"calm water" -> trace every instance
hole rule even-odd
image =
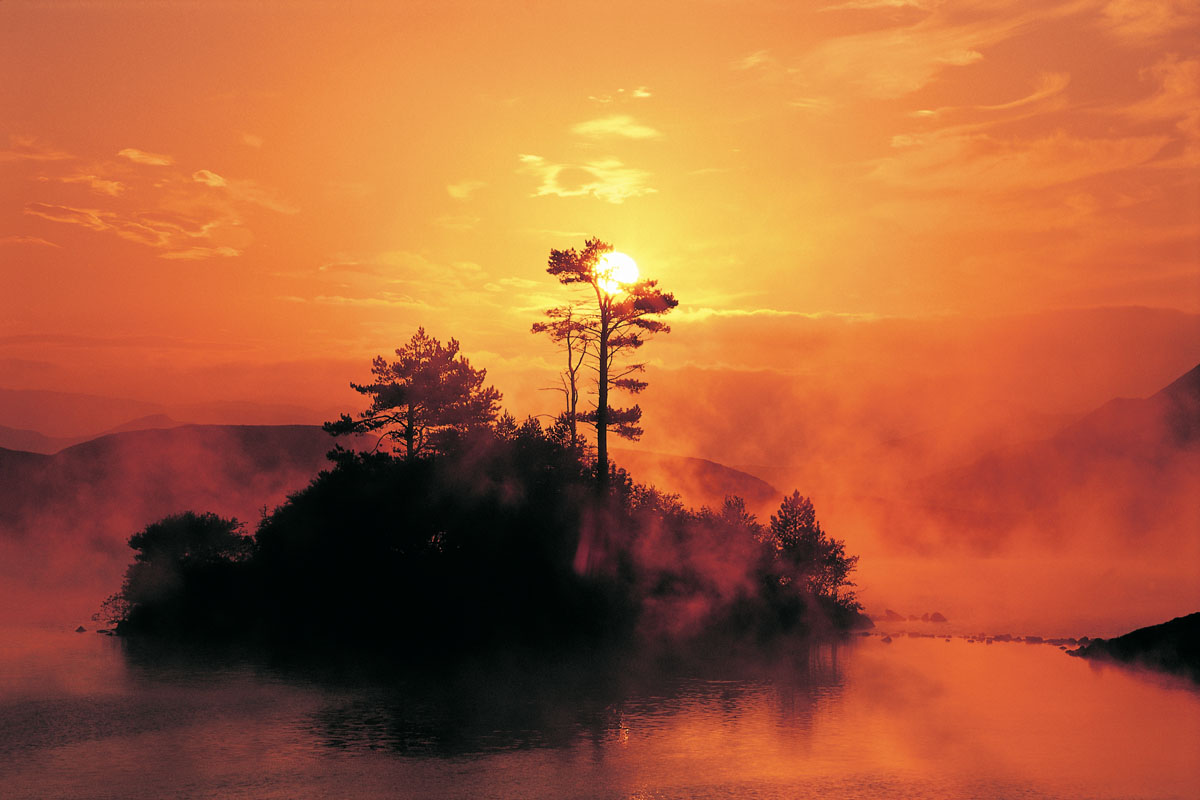
[[[225,660],[164,660],[100,635],[24,629],[4,632],[0,645],[0,795],[7,798],[320,797],[520,798],[960,798],[965,797],[1200,798],[1200,693],[1186,684],[1087,664],[1050,646],[900,638],[888,645],[876,637],[771,663],[655,676],[616,664],[599,670],[498,668],[438,679],[352,680]]]

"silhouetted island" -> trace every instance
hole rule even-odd
[[[1116,661],[1186,676],[1200,683],[1200,611],[1157,625],[1142,628],[1112,639],[1095,639],[1069,654],[1091,659]]]
[[[444,434],[435,450],[412,457],[334,449],[331,467],[263,519],[251,536],[238,521],[192,511],[163,518],[130,537],[135,554],[120,591],[106,601],[102,615],[124,636],[201,642],[246,641],[304,651],[363,650],[430,659],[499,647],[558,648],[597,643],[707,647],[716,642],[754,646],[824,637],[871,624],[860,612],[849,577],[858,559],[820,528],[811,501],[794,492],[763,525],[733,496],[717,509],[693,510],[613,466],[608,481],[597,484],[594,463],[561,423],[545,430],[535,418],[520,424],[507,415],[491,425]]]

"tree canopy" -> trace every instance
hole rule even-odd
[[[739,498],[729,498],[717,509],[688,510],[675,496],[636,482],[623,470],[614,469],[609,492],[595,493],[592,465],[568,440],[561,424],[545,430],[535,418],[519,423],[507,414],[494,424],[451,439],[437,456],[406,458],[383,452],[334,451],[334,465],[262,519],[252,540],[242,535],[239,523],[209,514],[181,514],[148,526],[129,540],[137,552],[121,590],[107,602],[103,613],[122,633],[249,640],[303,650],[384,649],[406,658],[441,657],[472,648],[523,646],[554,648],[573,642],[706,647],[738,643],[745,646],[832,633],[863,623],[847,579],[857,560],[821,531],[810,501],[794,493],[763,526]]]
[[[853,600],[853,594],[844,591],[855,585],[848,578],[857,565],[858,556],[846,556],[844,541],[829,537],[821,528],[811,499],[800,495],[798,491],[784,499],[778,511],[770,517],[769,530],[770,538],[786,568],[783,574],[784,580],[793,581],[811,596],[836,600]]]
[[[356,419],[345,413],[337,421],[325,423],[324,429],[333,435],[372,434],[377,435],[376,448],[386,440],[402,446],[406,459],[437,449],[445,434],[460,433],[491,424],[499,413],[501,393],[492,386],[484,386],[487,370],[472,368],[466,358],[459,353],[460,344],[453,338],[444,345],[420,328],[408,343],[395,351],[397,359],[390,362],[378,355],[372,362],[373,383],[351,385],[356,391],[371,398],[371,405]]]
[[[546,311],[549,322],[535,324],[532,331],[548,333],[568,350],[568,365],[575,358],[586,359],[596,371],[596,407],[582,413],[568,403],[567,413],[571,419],[593,425],[597,439],[597,474],[602,484],[609,476],[607,434],[610,430],[618,436],[635,440],[642,435],[640,405],[614,409],[609,403],[609,392],[615,389],[637,394],[646,388],[647,383],[638,376],[645,371],[645,362],[627,360],[651,335],[670,332],[669,326],[659,318],[679,305],[673,294],[659,290],[656,280],[640,279],[628,284],[619,283],[599,268],[604,257],[613,251],[612,245],[590,237],[582,250],[551,250],[546,271],[565,285],[577,284],[590,289],[586,312],[583,305],[558,307]],[[569,365],[564,380],[569,398],[578,394],[573,384],[578,374]]]

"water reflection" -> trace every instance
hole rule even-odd
[[[324,746],[344,750],[387,751],[403,755],[457,757],[501,751],[589,746],[598,752],[613,745],[627,746],[645,731],[683,716],[699,716],[716,730],[736,726],[749,713],[769,708],[777,726],[795,736],[811,735],[813,715],[837,702],[844,681],[838,666],[838,645],[822,645],[770,662],[694,663],[685,666],[615,654],[587,660],[573,659],[552,664],[502,662],[476,665],[446,674],[412,672],[343,693],[319,674],[307,673],[305,678],[331,691],[331,700],[311,714],[307,731]]]
[[[1200,693],[1191,688],[1091,666],[1049,647],[900,639],[887,646],[877,638],[765,658],[671,660],[607,653],[538,664],[517,656],[435,671],[359,662],[315,664],[236,651],[184,652],[60,633],[52,646],[9,639],[0,644],[0,790],[5,798],[330,797],[563,798],[828,797],[1200,797]]]

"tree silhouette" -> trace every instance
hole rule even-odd
[[[116,624],[136,620],[150,627],[176,627],[207,613],[201,607],[214,611],[231,600],[230,595],[218,596],[209,589],[211,585],[228,585],[230,571],[247,562],[253,554],[253,540],[243,532],[243,523],[213,514],[188,511],[160,519],[129,537],[129,546],[136,551],[133,563],[127,568],[121,590],[105,601],[97,617]]]
[[[828,536],[821,528],[811,499],[795,492],[784,499],[777,513],[770,516],[769,532],[785,571],[783,581],[796,583],[799,588],[815,597],[831,600],[835,603],[847,605],[854,603],[853,593],[843,593],[839,598],[839,592],[855,585],[847,578],[857,565],[858,556],[846,556],[844,542]]]
[[[578,447],[579,439],[577,431],[580,376],[584,361],[593,343],[583,314],[579,313],[574,303],[549,309],[544,313],[548,321],[534,323],[531,328],[532,334],[546,333],[552,341],[561,346],[566,357],[566,365],[559,375],[561,385],[559,389],[564,395],[566,410],[560,418],[566,422],[569,431],[571,447]]]
[[[576,419],[595,427],[597,438],[597,477],[602,486],[607,485],[609,474],[607,435],[609,430],[622,437],[637,440],[643,432],[638,424],[642,414],[640,407],[614,408],[609,405],[609,390],[624,390],[636,395],[647,387],[646,382],[634,376],[644,371],[644,362],[622,363],[623,359],[642,346],[650,335],[669,332],[669,326],[657,318],[679,305],[673,294],[658,290],[656,281],[643,279],[631,284],[617,284],[596,269],[603,256],[613,251],[613,246],[593,238],[586,240],[583,250],[551,250],[547,271],[565,285],[580,284],[591,289],[595,299],[595,309],[578,316],[579,331],[595,345],[584,353],[597,371],[597,405],[591,412],[575,412]]]
[[[324,423],[324,429],[335,436],[359,433],[377,434],[376,449],[385,440],[403,444],[405,457],[411,459],[424,452],[437,449],[439,437],[449,433],[462,433],[494,422],[499,409],[501,393],[492,386],[483,386],[487,371],[473,369],[466,358],[459,354],[460,344],[453,338],[444,345],[420,328],[407,345],[395,350],[398,360],[390,362],[377,355],[372,364],[373,384],[350,384],[357,392],[372,397],[371,405],[355,419],[344,413],[337,421]]]

